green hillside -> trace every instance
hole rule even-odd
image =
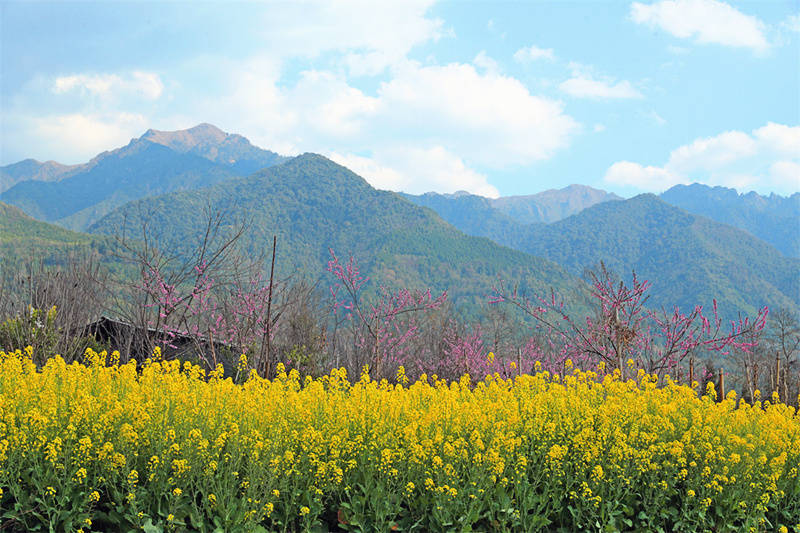
[[[763,196],[753,192],[741,195],[734,189],[722,187],[712,187],[695,183],[690,185],[676,185],[660,195],[660,199],[694,214],[702,215],[716,221],[742,229],[770,244],[787,256],[800,258],[800,192],[787,197],[774,194]]]
[[[580,282],[560,267],[548,261],[504,247],[485,239],[468,236],[445,222],[432,211],[413,205],[395,193],[375,190],[359,176],[319,155],[306,154],[246,178],[231,179],[202,190],[176,192],[125,205],[100,220],[89,229],[94,234],[114,234],[126,223],[132,228],[140,227],[144,218],[158,221],[163,244],[177,253],[188,253],[192,244],[201,238],[205,206],[235,214],[241,219],[249,219],[253,225],[241,243],[248,253],[258,253],[270,248],[272,234],[278,235],[277,265],[282,274],[298,270],[319,277],[329,257],[328,249],[333,248],[340,257],[355,256],[367,273],[381,283],[448,291],[455,300],[472,304],[484,302],[498,276],[537,291],[545,291],[552,287],[566,293]]]
[[[575,273],[602,260],[615,271],[625,274],[633,270],[653,283],[652,304],[688,307],[694,303],[710,304],[715,296],[725,315],[732,316],[739,311],[752,314],[758,306],[767,305],[797,308],[800,303],[800,261],[785,257],[773,247],[745,232],[684,211],[669,205],[652,195],[641,195],[625,201],[599,204],[564,220],[548,225],[531,226],[519,248],[533,254],[538,254],[563,265]]]
[[[124,271],[116,257],[117,244],[111,237],[91,235],[72,231],[32,218],[16,207],[0,202],[0,268],[2,276],[12,276],[23,265],[31,261],[42,261],[47,265],[64,265],[70,258],[90,255],[99,259],[102,264],[114,271]]]
[[[491,199],[480,196],[468,194],[441,194],[432,192],[419,195],[400,193],[406,199],[417,205],[431,209],[448,222],[469,235],[486,237],[490,238],[501,235],[506,235],[510,236],[516,234],[520,226],[519,222],[494,207]],[[512,241],[507,241],[502,244],[510,245]]]

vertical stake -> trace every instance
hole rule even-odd
[[[275,259],[276,254],[277,236],[273,235],[273,244],[271,264],[269,285],[267,314],[266,321],[265,338],[262,343],[262,351],[265,344],[266,348],[266,356],[264,359],[264,377],[269,378],[271,371],[271,352],[270,348],[271,336],[271,308],[273,293],[273,286]]]

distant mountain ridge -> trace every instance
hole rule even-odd
[[[584,269],[602,261],[623,276],[632,270],[654,281],[653,304],[685,307],[717,297],[726,313],[751,312],[762,304],[800,307],[800,262],[785,255],[800,257],[800,192],[789,197],[740,194],[732,189],[699,185],[673,187],[660,196],[644,195],[625,200],[614,194],[578,184],[530,195],[490,199],[466,193],[409,195],[377,191],[355,174],[314,153],[290,159],[257,147],[240,135],[226,133],[208,123],[182,131],[149,130],[123,147],[102,153],[85,164],[68,166],[27,160],[0,168],[1,180],[21,180],[0,194],[0,200],[19,207],[32,216],[74,229],[112,234],[124,220],[135,221],[146,215],[159,216],[159,224],[176,250],[191,240],[205,204],[254,217],[258,236],[245,243],[253,251],[262,250],[274,231],[289,245],[279,250],[281,265],[318,268],[326,259],[328,246],[356,254],[377,277],[390,283],[443,287],[476,294],[487,290],[499,274],[541,290],[574,282]]]
[[[0,167],[0,194],[18,183],[25,180],[48,181],[57,181],[66,177],[75,172],[81,165],[63,165],[57,162],[53,161],[40,162],[33,159],[25,159],[25,160],[12,164]]]
[[[19,181],[0,195],[2,201],[19,207],[35,218],[57,223],[70,229],[83,230],[114,208],[129,201],[176,190],[201,188],[231,177],[247,175],[255,170],[283,162],[288,158],[254,146],[241,135],[228,134],[209,124],[202,124],[188,130],[168,132],[150,130],[124,147],[102,153],[85,164],[66,167],[51,162],[47,164],[23,162],[3,167],[3,172],[12,172]],[[44,165],[49,165],[60,172],[47,182],[36,178],[44,172]]]
[[[609,201],[622,200],[623,198],[618,195],[583,185],[573,184],[561,189],[550,189],[531,195],[502,197],[491,200],[491,205],[511,218],[524,224],[537,223],[551,223],[568,217],[596,204]]]
[[[722,187],[712,187],[695,183],[690,185],[677,185],[659,195],[664,201],[693,213],[742,229],[771,244],[785,255],[800,258],[800,191],[786,197],[774,194],[765,196],[752,192],[741,194],[734,189]]]
[[[438,212],[447,210],[451,218],[457,217],[457,212],[466,209],[470,212],[457,223],[447,219],[458,226],[471,223],[504,224],[509,221],[524,224],[555,222],[598,203],[623,199],[618,195],[583,185],[573,184],[561,189],[551,189],[530,195],[510,196],[495,198],[485,198],[464,191],[448,194],[431,192],[420,195],[402,194],[413,203],[431,208]],[[473,219],[476,208],[484,218],[477,220]]]
[[[100,155],[79,172],[57,182],[26,181],[21,182],[2,194],[2,200],[18,207],[38,219],[58,223],[72,229],[81,229],[115,207],[128,201],[181,188],[198,188],[236,175],[229,170],[193,154],[181,154],[159,144],[137,138],[126,146]]]
[[[289,158],[268,150],[261,149],[251,144],[247,138],[237,134],[229,134],[210,124],[203,123],[186,130],[168,131],[148,130],[140,139],[163,145],[179,153],[191,153],[205,158],[215,163],[229,167],[235,173],[241,175],[248,175],[256,171],[285,161]]]

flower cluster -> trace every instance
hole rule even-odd
[[[142,363],[115,364],[116,355],[87,351],[86,364],[66,364],[59,356],[37,369],[29,351],[0,352],[0,513],[13,530],[148,530],[303,531],[322,529],[445,531],[454,529],[545,531],[558,529],[800,531],[800,419],[792,407],[767,401],[749,405],[730,394],[721,401],[643,371],[629,379],[571,368],[563,375],[542,372],[505,379],[496,374],[474,382],[468,374],[456,383],[425,376],[411,384],[402,372],[397,383],[372,380],[366,372],[353,383],[341,369],[315,380],[279,366],[276,380],[264,380],[254,373],[241,385],[224,376],[221,369],[208,373],[194,365],[152,358]]]

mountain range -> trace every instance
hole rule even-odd
[[[93,234],[75,233],[88,242],[119,232],[124,225],[134,232],[147,220],[157,221],[163,245],[176,253],[186,253],[201,231],[206,208],[227,212],[240,221],[248,220],[250,229],[241,243],[245,252],[258,253],[270,248],[272,235],[278,235],[278,264],[283,273],[299,272],[321,276],[331,247],[341,256],[355,255],[368,275],[386,284],[448,289],[453,297],[474,303],[483,301],[499,278],[541,293],[553,288],[563,292],[574,291],[585,268],[595,268],[600,261],[624,277],[634,270],[653,283],[651,305],[687,308],[716,298],[726,316],[752,312],[763,304],[800,310],[800,263],[796,251],[800,224],[799,195],[766,197],[699,185],[674,187],[660,196],[642,195],[629,199],[581,185],[529,195],[491,199],[465,193],[412,195],[376,190],[353,172],[317,154],[288,158],[257,147],[240,135],[229,134],[205,123],[187,130],[169,132],[150,130],[120,149],[102,153],[84,165],[69,166],[28,160],[1,168],[3,179],[17,180],[0,198],[40,220]],[[18,228],[40,222],[14,211]],[[60,229],[48,224],[53,235]]]
[[[448,198],[430,194],[408,197],[411,201],[434,209],[446,220],[468,234],[485,237],[509,247],[553,261],[579,277],[586,268],[596,268],[601,261],[618,275],[627,276],[633,271],[652,282],[651,303],[656,306],[690,308],[695,304],[709,305],[715,297],[726,316],[735,315],[737,311],[751,313],[765,303],[794,309],[800,302],[800,260],[782,255],[777,249],[744,231],[670,205],[655,195],[645,194],[630,199],[600,202],[561,220],[548,224],[523,224],[492,208],[490,200],[477,196],[463,195]]]
[[[536,194],[519,196],[508,196],[496,198],[487,198],[476,196],[464,191],[460,191],[452,194],[428,193],[418,196],[400,193],[413,202],[431,208],[436,211],[445,210],[450,212],[450,218],[458,217],[463,212],[463,220],[457,225],[481,222],[465,220],[472,215],[472,210],[477,209],[493,218],[495,223],[501,224],[510,220],[523,224],[555,222],[598,203],[623,199],[618,195],[583,185],[573,184],[561,189],[550,189]]]
[[[176,190],[197,189],[232,177],[247,175],[258,169],[279,163],[288,159],[273,152],[255,147],[240,135],[228,134],[209,124],[201,124],[187,130],[169,132],[150,130],[124,147],[102,153],[85,164],[68,167],[53,162],[41,163],[30,160],[0,168],[3,175],[13,176],[17,182],[0,195],[2,201],[19,207],[34,218],[57,223],[70,229],[84,230],[105,214],[129,201]]]

